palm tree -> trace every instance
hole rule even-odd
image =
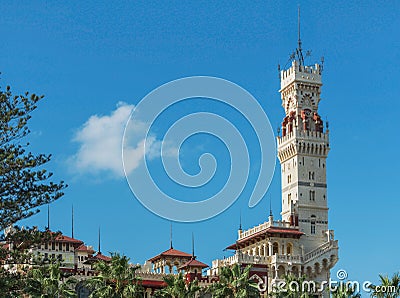
[[[129,258],[123,255],[123,257],[117,253],[113,253],[111,256],[111,261],[109,262],[100,261],[95,264],[95,270],[98,271],[98,275],[91,278],[86,281],[85,284],[91,292],[90,297],[93,298],[139,298],[144,296],[141,284],[141,280],[136,276],[135,272],[140,266],[132,266],[129,262]]]
[[[338,286],[336,290],[331,292],[333,298],[360,298],[361,296],[361,294],[360,293],[356,293],[356,289],[348,286],[347,287],[345,283],[342,283],[342,284]]]
[[[384,298],[393,298],[400,297],[400,275],[399,273],[395,273],[392,277],[393,278],[390,278],[386,275],[379,275],[380,280],[380,284],[378,285],[371,285],[370,288],[372,290],[371,297]]]
[[[282,288],[275,287],[270,295],[271,297],[282,298],[308,298],[314,295],[310,292],[314,290],[310,285],[306,288],[304,287],[304,283],[306,280],[306,276],[297,277],[293,274],[283,275],[284,283]]]
[[[192,298],[196,297],[196,294],[200,292],[200,288],[198,285],[197,281],[192,281],[187,283],[184,278],[182,272],[177,275],[168,275],[163,278],[167,286],[164,288],[156,292],[154,297],[173,298]]]
[[[236,264],[232,267],[222,267],[219,276],[219,281],[215,283],[209,287],[208,292],[211,293],[212,297],[219,298],[253,298],[260,297],[260,294],[256,284],[249,279],[249,277],[251,266],[248,266],[243,269],[239,264]]]
[[[29,270],[27,274],[26,285],[24,292],[32,297],[48,298],[52,298],[56,297],[61,298],[77,297],[74,288],[77,281],[71,277],[66,279],[62,281],[63,277],[60,269],[59,264],[49,264],[49,265]]]

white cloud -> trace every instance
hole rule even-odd
[[[80,143],[78,151],[70,160],[75,171],[80,172],[98,173],[102,171],[109,172],[118,176],[124,176],[121,153],[122,139],[125,126],[131,112],[134,106],[123,102],[119,102],[115,110],[109,115],[102,116],[96,115],[91,116],[75,134],[73,141]],[[141,149],[139,145],[134,155],[137,162],[132,164],[131,169],[135,168],[141,157]]]
[[[122,140],[125,127],[134,106],[120,101],[113,112],[109,115],[100,116],[95,114],[89,118],[75,134],[73,141],[80,144],[77,153],[69,159],[70,166],[72,167],[74,172],[96,174],[100,173],[111,174],[115,177],[124,177],[122,157]],[[129,174],[138,167],[142,161],[145,150],[147,158],[152,159],[160,156],[160,151],[162,143],[153,136],[144,138],[147,127],[144,122],[135,121],[134,124],[129,126],[129,145],[125,145],[125,154],[130,157],[128,163],[125,163],[125,169]],[[170,156],[176,156],[178,151],[170,144],[164,148],[163,155]]]

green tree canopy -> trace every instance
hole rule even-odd
[[[27,151],[29,143],[24,140],[30,132],[27,125],[33,111],[37,108],[37,103],[44,97],[33,94],[26,93],[22,95],[13,95],[9,86],[7,86],[5,91],[0,89],[0,231],[20,220],[26,218],[39,211],[35,208],[58,199],[63,195],[62,191],[66,186],[63,181],[56,183],[50,181],[52,174],[42,167],[50,161],[51,155],[41,154],[34,154]]]
[[[59,264],[49,264],[49,265],[37,267],[37,268],[30,269],[27,273],[24,292],[32,297],[51,298],[55,297],[64,298],[70,298],[77,297],[77,294],[75,292],[75,286],[77,282],[73,277],[65,277],[60,268]]]
[[[187,283],[181,271],[178,275],[168,275],[164,277],[164,282],[166,283],[166,287],[160,290],[155,293],[155,297],[172,298],[192,298],[197,297],[196,294],[200,292],[200,288],[198,285],[197,281],[192,281]]]
[[[273,290],[270,294],[271,297],[282,298],[307,298],[312,297],[312,295],[309,291],[311,290],[309,289],[304,289],[302,285],[305,280],[306,282],[306,278],[305,276],[299,277],[297,277],[292,274],[288,274],[283,276],[283,285],[282,287],[278,286],[278,287],[273,286]]]
[[[252,282],[249,277],[251,266],[248,266],[243,269],[239,264],[236,264],[231,267],[222,267],[219,276],[219,281],[211,286],[210,285],[209,291],[212,295],[212,297],[221,298],[252,298],[261,297],[256,283]]]
[[[111,253],[112,258],[110,262],[100,261],[95,264],[95,269],[99,274],[87,280],[85,284],[92,292],[90,296],[92,298],[136,298],[143,297],[143,291],[140,278],[137,277],[135,271],[140,267],[129,264],[129,258],[123,255],[116,253]]]
[[[26,283],[27,274],[32,266],[38,268],[44,265],[48,265],[57,260],[45,260],[40,256],[30,253],[29,250],[43,243],[52,241],[60,234],[48,231],[43,232],[36,229],[38,228],[20,228],[16,226],[8,230],[6,236],[2,239],[0,247],[0,259],[2,266],[0,266],[0,288],[4,293],[8,293],[9,297],[20,297],[21,293],[23,293]]]

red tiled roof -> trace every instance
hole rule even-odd
[[[305,234],[297,229],[283,228],[274,227],[271,227],[267,229],[268,234],[269,233],[278,233],[285,234],[298,235],[302,235]]]
[[[111,260],[111,258],[107,256],[103,255],[99,252],[95,255],[96,256],[90,257],[83,263],[86,264],[92,264],[99,261],[110,262]]]
[[[229,246],[225,249],[231,249],[236,250],[238,244],[241,244],[251,240],[257,237],[263,236],[264,235],[279,234],[288,235],[294,237],[299,237],[305,234],[297,229],[289,228],[270,227],[266,229],[251,235],[240,240],[236,243]]]
[[[192,258],[192,259],[185,263],[185,264],[178,268],[179,269],[190,267],[198,267],[205,268],[209,267],[208,265],[199,261],[194,258]]]
[[[111,261],[112,258],[101,254],[101,252],[98,253],[92,258],[100,260],[107,262]]]
[[[168,256],[173,257],[190,258],[192,257],[192,255],[172,248],[169,249],[154,257],[148,260],[152,262],[161,258],[164,257]]]
[[[92,253],[94,252],[94,250],[83,244],[81,244],[75,251],[87,252]]]
[[[70,243],[83,244],[83,241],[76,239],[63,235],[58,235],[55,239],[56,242],[66,242]]]

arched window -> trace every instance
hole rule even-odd
[[[287,246],[287,254],[290,255],[293,253],[293,247],[291,243],[288,243]]]
[[[273,245],[273,255],[278,254],[279,254],[279,246],[277,242],[274,242]]]
[[[317,216],[313,215],[312,214],[310,222],[311,224],[311,234],[315,234],[316,230],[315,224],[316,222],[316,217]]]

